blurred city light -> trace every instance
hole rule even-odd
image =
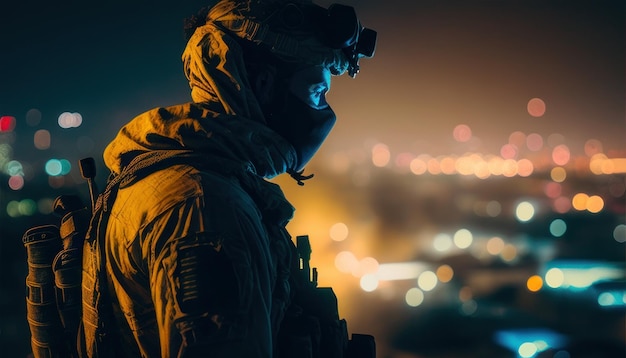
[[[437,279],[443,283],[446,283],[451,281],[454,276],[454,271],[452,267],[448,265],[442,265],[437,268],[436,273]]]
[[[547,286],[551,288],[570,289],[578,290],[588,288],[595,283],[599,282],[624,279],[626,276],[624,269],[624,264],[596,261],[570,260],[555,260],[545,264],[544,270],[545,272],[544,276]]]
[[[16,118],[12,116],[0,116],[0,133],[5,132],[10,132],[14,130],[16,123]]]
[[[543,285],[543,279],[538,275],[534,275],[530,277],[529,277],[526,283],[528,290],[532,292],[536,292],[540,290]]]
[[[422,290],[427,292],[432,290],[436,287],[438,280],[437,276],[434,272],[430,271],[423,271],[418,277],[417,281],[418,287]]]
[[[472,137],[472,131],[470,127],[468,125],[464,124],[460,124],[455,127],[453,131],[453,135],[454,139],[458,142],[468,142]]]
[[[493,340],[497,343],[513,352],[516,352],[521,357],[527,358],[534,357],[536,354],[549,349],[558,349],[563,347],[568,343],[567,339],[564,335],[548,329],[539,328],[525,328],[500,330],[494,333]]]
[[[626,224],[620,224],[616,226],[616,227],[613,231],[613,236],[614,240],[620,243],[625,243],[626,241]]]
[[[439,233],[434,237],[433,241],[433,245],[434,249],[440,252],[446,252],[452,247],[453,243],[451,236],[447,234],[443,233]]]
[[[34,135],[33,140],[35,148],[42,150],[45,150],[50,148],[51,144],[51,135],[49,131],[44,129],[39,129],[41,130],[36,131]]]
[[[30,126],[33,127],[39,125],[41,121],[42,117],[42,112],[37,109],[31,109],[29,110],[28,110],[25,116],[26,123]]]
[[[391,159],[391,155],[388,146],[384,144],[380,143],[375,145],[372,149],[372,163],[377,167],[384,167],[388,165]]]
[[[546,109],[546,105],[544,101],[540,98],[533,98],[528,101],[527,108],[527,110],[530,115],[534,117],[542,117],[545,113]]]
[[[347,225],[343,223],[337,223],[332,225],[329,231],[329,235],[332,240],[337,241],[341,241],[345,240],[348,236],[349,232]]]
[[[81,114],[76,112],[72,113],[68,112],[64,112],[58,116],[58,124],[60,127],[65,129],[79,127],[82,123],[83,119]]]
[[[527,201],[523,201],[517,205],[515,213],[517,219],[522,222],[526,222],[531,220],[534,217],[535,213],[535,209],[533,205],[529,202]]]
[[[423,291],[418,288],[412,288],[407,291],[405,297],[406,304],[412,307],[416,307],[422,304],[424,300],[424,295]]]
[[[404,263],[388,263],[380,264],[375,274],[379,280],[389,281],[398,280],[404,280],[417,279],[421,273],[425,271],[429,267],[425,263],[417,262],[408,262]]]
[[[473,234],[467,229],[461,229],[457,231],[456,231],[454,235],[453,236],[453,241],[456,246],[461,249],[463,249],[467,248],[472,244],[473,240]]]
[[[565,233],[567,229],[567,225],[564,220],[560,219],[554,219],[550,224],[549,230],[553,237],[562,237]]]

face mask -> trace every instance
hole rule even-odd
[[[268,126],[288,141],[294,148],[296,152],[298,161],[296,171],[302,170],[306,164],[310,161],[330,132],[336,120],[335,112],[327,105],[320,109],[315,109],[296,96],[293,92],[289,91],[284,97],[280,109],[267,117]]]
[[[288,71],[288,75],[279,80],[280,85],[273,88],[281,92],[275,94],[271,109],[266,116],[268,126],[282,136],[294,147],[298,159],[296,168],[289,168],[299,171],[307,164],[319,148],[331,130],[336,120],[335,114],[326,101],[325,96],[330,87],[330,81],[331,75],[329,70],[321,66],[307,66],[293,71]]]

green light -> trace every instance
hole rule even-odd
[[[555,237],[560,237],[564,235],[567,229],[567,224],[561,219],[556,219],[551,222],[550,227],[550,233]]]
[[[49,159],[45,165],[45,170],[48,175],[53,176],[57,176],[62,175],[62,171],[63,167],[61,161],[60,161],[56,159]]]

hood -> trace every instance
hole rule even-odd
[[[103,157],[105,164],[111,172],[118,174],[136,156],[147,151],[162,150],[192,150],[199,153],[206,153],[206,160],[225,160],[249,169],[260,176],[271,178],[285,172],[295,166],[296,158],[295,150],[287,141],[263,124],[243,117],[219,113],[214,104],[212,109],[208,104],[188,103],[167,107],[155,108],[136,117],[124,126],[105,149]]]
[[[210,103],[218,106],[219,112],[231,115],[238,115],[258,121],[264,121],[264,117],[260,106],[252,90],[247,77],[241,48],[236,39],[227,34],[211,22],[197,28],[189,40],[182,56],[184,73],[190,85],[192,102],[201,103]]]

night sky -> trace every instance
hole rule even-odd
[[[379,31],[379,41],[376,56],[370,60],[362,60],[362,73],[353,80],[346,76],[335,79],[328,99],[340,118],[324,149],[345,149],[368,140],[394,142],[397,151],[415,150],[440,154],[453,152],[452,129],[458,124],[468,124],[487,151],[496,151],[512,131],[537,132],[546,136],[558,132],[572,143],[573,151],[590,138],[602,141],[608,149],[623,150],[625,125],[624,106],[624,3],[619,1],[535,1],[471,1],[347,1],[343,3],[355,6],[363,25]],[[21,129],[26,111],[35,108],[42,113],[42,125],[55,122],[59,114],[65,111],[82,113],[84,121],[80,134],[93,135],[98,151],[121,125],[135,115],[156,106],[180,103],[189,100],[187,84],[182,73],[180,55],[184,46],[182,19],[195,11],[202,2],[174,3],[135,1],[126,3],[110,2],[94,5],[25,1],[18,4],[2,5],[0,73],[0,114],[15,116]],[[546,102],[546,114],[540,118],[530,117],[526,111],[526,103],[536,96]]]

